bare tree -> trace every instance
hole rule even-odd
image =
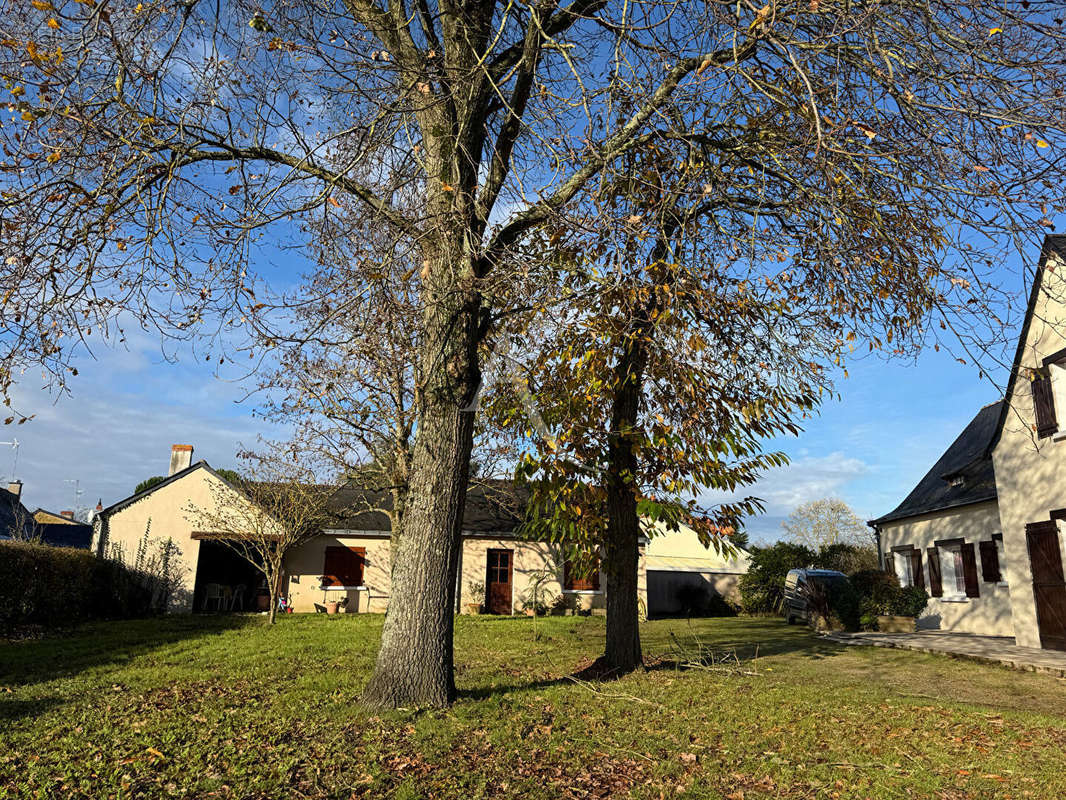
[[[838,498],[824,498],[806,503],[795,508],[782,525],[789,539],[815,550],[837,544],[844,544],[859,547],[870,547],[874,542],[871,531],[844,501]]]
[[[235,551],[264,575],[270,599],[269,622],[275,622],[286,555],[294,548],[320,534],[331,515],[327,504],[336,487],[318,484],[312,471],[274,448],[263,454],[244,453],[241,458],[245,466],[241,480],[235,483],[218,480],[211,484],[212,500],[206,508],[191,506],[185,509],[187,517],[203,534],[221,542]]]
[[[70,345],[115,327],[124,312],[172,334],[229,332],[259,310],[262,277],[249,268],[265,227],[277,223],[286,240],[301,238],[304,221],[347,207],[417,252],[421,282],[419,393],[404,540],[394,554],[394,586],[377,663],[364,697],[370,705],[443,705],[454,697],[451,611],[483,343],[494,327],[495,282],[526,234],[566,214],[571,225],[595,228],[598,181],[627,152],[675,141],[699,156],[733,155],[728,171],[707,176],[707,194],[753,213],[744,234],[725,228],[723,251],[764,258],[759,208],[783,217],[816,197],[820,226],[800,226],[784,259],[837,265],[819,286],[823,302],[848,307],[853,262],[886,267],[872,287],[904,306],[936,304],[937,265],[868,246],[869,225],[895,230],[904,243],[926,238],[947,251],[957,219],[978,233],[953,242],[962,249],[989,232],[1024,232],[1061,204],[1061,165],[1054,146],[1063,126],[1062,36],[1051,0],[994,5],[982,0],[899,0],[877,4],[823,0],[775,3],[661,0],[636,5],[605,0],[449,3],[362,0],[157,4],[23,3],[4,0],[0,62],[15,119],[3,125],[2,230],[5,267],[0,386],[8,387],[25,366],[43,364],[60,383],[71,374]],[[914,204],[916,214],[895,218],[901,200]]]

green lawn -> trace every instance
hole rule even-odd
[[[600,652],[603,619],[555,618],[541,622],[542,638],[534,643],[529,619],[459,618],[457,631],[459,702],[449,712],[366,714],[355,702],[372,662],[382,620],[380,616],[287,616],[272,630],[258,618],[199,617],[93,624],[67,637],[0,645],[0,797],[455,798],[498,797],[925,798],[1066,797],[1066,685],[1059,679],[904,651],[837,647],[774,619],[728,619],[648,622],[642,629],[647,655],[667,653],[672,632],[724,651],[737,650],[758,675],[678,669],[663,660],[645,672],[607,683],[577,683],[566,678]]]

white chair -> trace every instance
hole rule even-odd
[[[210,605],[213,600],[215,603],[215,610],[221,610],[223,601],[222,589],[219,583],[207,583],[205,586],[205,594],[203,608],[206,611],[211,610]]]
[[[229,608],[230,611],[237,610],[244,611],[244,596],[246,592],[246,585],[242,584],[238,584],[234,589],[230,599]]]

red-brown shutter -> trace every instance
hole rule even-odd
[[[910,552],[911,561],[913,585],[924,590],[925,584],[923,573],[921,550],[915,549]]]
[[[1001,579],[1001,573],[998,558],[998,551],[995,541],[979,541],[979,547],[983,581],[990,583],[998,583]]]
[[[1031,381],[1038,437],[1043,438],[1056,433],[1058,429],[1055,412],[1051,378],[1047,375],[1040,375]]]
[[[339,586],[363,586],[363,567],[365,560],[365,548],[352,548],[340,546],[330,546],[325,548],[322,587]]]
[[[974,598],[979,597],[979,588],[976,564],[976,559],[974,547],[972,543],[964,543],[961,547],[962,557],[964,570],[965,592],[967,597]]]
[[[929,576],[929,589],[931,597],[942,597],[943,595],[940,564],[938,550],[935,546],[927,548],[927,556]]]

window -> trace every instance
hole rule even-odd
[[[599,591],[599,564],[598,559],[593,559],[590,564],[587,560],[582,563],[576,565],[568,558],[564,564],[564,591]],[[580,569],[588,569],[587,573],[583,574],[579,573]]]
[[[961,544],[954,544],[938,548],[939,552],[943,590],[945,598],[965,597],[965,578]]]
[[[897,577],[902,587],[916,586],[925,589],[925,582],[923,572],[921,551],[910,545],[906,545],[893,548],[891,552],[891,562],[892,570]]]
[[[913,579],[912,560],[909,552],[898,550],[893,552],[894,570],[901,586],[905,587],[913,585]]]
[[[325,549],[322,584],[322,588],[345,588],[358,587],[363,586],[365,558],[365,547],[352,548],[343,546],[329,546]]]
[[[941,596],[946,600],[962,600],[966,598],[974,598],[979,596],[977,569],[974,545],[966,542],[962,539],[936,541],[935,548],[939,572],[941,594],[933,593],[933,596]],[[931,560],[933,555],[932,551],[930,555]]]

